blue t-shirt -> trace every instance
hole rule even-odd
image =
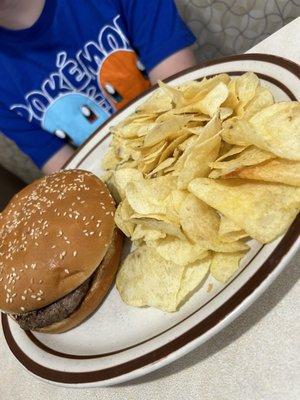
[[[47,0],[41,15],[32,28],[15,31],[0,28],[0,131],[10,138],[40,167],[68,141],[76,145],[81,143],[116,109],[120,108],[150,85],[146,73],[167,57],[193,43],[195,39],[181,19],[172,0],[74,0],[70,1],[56,0]]]

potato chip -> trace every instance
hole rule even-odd
[[[300,208],[300,188],[291,187],[286,185],[254,182],[239,180],[214,180],[206,178],[198,178],[189,183],[189,190],[196,196],[209,205],[214,208],[233,221],[252,237],[262,243],[268,243],[283,234],[296,216]]]
[[[144,147],[149,147],[154,145],[164,140],[173,139],[181,135],[181,130],[186,124],[189,120],[189,116],[174,115],[173,117],[161,123],[157,123],[151,128],[147,134],[144,139]]]
[[[179,226],[180,222],[180,211],[182,204],[186,202],[186,199],[189,194],[189,192],[181,190],[173,190],[170,194],[167,199],[167,211],[166,215],[169,220],[176,222]]]
[[[220,217],[219,231],[219,235],[225,235],[228,233],[230,233],[238,231],[242,228],[238,227],[235,222],[221,214]]]
[[[129,182],[138,181],[143,179],[143,176],[141,172],[136,169],[132,168],[126,168],[118,170],[117,170],[114,175],[115,186],[116,186],[119,195],[121,199],[124,199],[125,195],[125,189],[127,185]]]
[[[178,172],[176,175],[177,177],[182,170],[185,162],[189,156],[191,152],[196,152],[195,147],[198,146],[197,148],[204,142],[205,142],[209,139],[214,137],[220,131],[221,127],[221,122],[218,116],[215,116],[205,127],[201,129],[201,135],[200,133],[196,136],[190,138],[180,145],[178,146],[181,151],[183,148],[183,153],[176,164],[176,169]],[[204,154],[205,149],[202,149],[202,154]],[[206,143],[208,149],[211,147]],[[186,169],[185,173],[189,173]],[[207,172],[210,170],[207,168]]]
[[[190,193],[181,204],[179,212],[180,223],[184,232],[190,240],[191,239],[194,243],[201,239],[213,240],[218,234],[219,224],[220,219],[218,215],[214,209],[210,207],[205,203],[198,199],[197,197]]]
[[[202,262],[189,266],[180,265],[167,261],[158,254],[155,249],[147,246],[143,246],[130,253],[122,265],[117,276],[116,285],[122,299],[126,303],[133,306],[141,307],[150,306],[169,312],[173,312],[177,310],[179,306],[189,293],[195,290],[203,280],[208,271],[209,267],[211,261],[209,257]]]
[[[229,174],[224,176],[224,178],[242,178],[282,183],[289,185],[296,186],[300,186],[300,161],[295,161],[280,159],[273,159],[261,164],[256,165],[251,167],[243,168],[235,171]]]
[[[133,234],[135,226],[135,224],[131,221],[129,219],[133,211],[130,206],[126,198],[119,204],[115,213],[114,219],[117,226],[127,237],[129,237]]]
[[[179,291],[177,295],[177,309],[192,296],[203,284],[208,275],[209,269],[211,262],[212,257],[210,255],[206,257],[187,266],[183,274]]]
[[[167,91],[163,88],[159,88],[154,91],[154,92],[142,105],[137,108],[136,112],[139,113],[147,114],[158,113],[164,112],[170,110],[172,107],[172,100],[171,96],[169,96]]]
[[[160,256],[167,260],[175,263],[181,265],[186,265],[194,262],[208,256],[209,252],[196,244],[192,244],[187,240],[182,240],[178,238],[169,236],[164,239],[153,241],[149,241],[147,244],[152,247],[154,247]]]
[[[229,144],[225,142],[222,142],[221,146],[220,153],[222,153],[216,160],[215,162],[220,162],[227,158],[232,157],[232,156],[240,153],[247,148],[244,146],[232,146]]]
[[[249,136],[249,141],[251,140],[256,146],[269,151],[275,154],[279,157],[294,160],[300,160],[300,102],[282,102],[267,107],[254,115],[249,121],[255,129],[255,134],[253,138]]]
[[[171,236],[177,237],[180,239],[185,240],[186,238],[182,232],[179,225],[172,221],[168,221],[167,219],[163,219],[162,220],[163,216],[159,216],[151,215],[147,217],[143,217],[135,215],[134,214],[130,220],[134,223],[139,224],[150,229],[157,230]],[[154,217],[159,217],[157,218]]]
[[[274,99],[271,93],[268,89],[261,87],[259,87],[256,91],[254,98],[245,106],[243,115],[243,119],[249,119],[264,108],[274,104]]]
[[[215,279],[225,284],[233,275],[238,269],[240,260],[245,254],[245,252],[236,252],[234,253],[214,253],[213,256],[210,268],[210,272]]]
[[[114,169],[118,164],[120,160],[120,158],[116,156],[115,152],[113,148],[109,148],[107,152],[104,156],[102,162],[102,167],[107,170]]]
[[[174,157],[170,157],[161,162],[157,167],[153,169],[149,176],[152,176],[156,174],[156,173],[161,171],[165,169],[166,168],[170,167],[176,160],[176,158]]]
[[[188,105],[180,109],[181,113],[199,112],[208,115],[212,117],[217,114],[221,105],[226,99],[228,95],[228,89],[226,85],[222,82],[217,85],[202,98],[196,102]]]
[[[248,72],[236,78],[235,79],[235,91],[236,95],[240,102],[246,104],[251,100],[253,99],[256,93],[256,91],[260,83],[259,82],[259,78],[252,72]]]
[[[180,189],[184,189],[188,187],[189,182],[193,179],[197,177],[202,177],[207,176],[210,170],[209,163],[213,161],[217,158],[219,152],[221,140],[218,134],[213,137],[202,143],[196,145],[192,148],[185,161],[183,166],[179,172],[178,177],[177,187]]]
[[[127,256],[119,271],[116,280],[116,286],[123,301],[130,305],[140,307],[151,306],[165,311],[172,312],[176,311],[177,307],[177,295],[179,291],[183,275],[186,267],[182,265],[178,265],[164,259],[153,248],[146,246],[142,246]]]
[[[219,239],[223,242],[234,242],[239,240],[248,236],[244,230],[243,230],[239,227],[231,220],[227,218],[221,214],[219,230],[218,235],[219,233]]]
[[[208,79],[204,78],[199,82],[196,81],[188,82],[182,85],[183,93],[184,91],[184,96],[188,104],[193,103],[201,99],[210,92],[217,86],[221,83],[226,85],[230,82],[230,78],[228,74],[220,74]]]
[[[167,234],[160,231],[155,229],[151,229],[145,226],[141,225],[136,225],[131,237],[131,240],[134,241],[138,240],[142,240],[146,242],[165,238]]]
[[[150,160],[156,158],[158,155],[159,157],[161,153],[167,146],[167,145],[166,141],[161,141],[154,145],[153,146],[144,148],[145,147],[141,147],[140,152],[140,156],[144,162],[145,161]]]
[[[126,197],[129,203],[132,208],[136,213],[145,215],[150,214],[166,214],[166,201],[165,201],[167,197],[175,186],[176,178],[169,175],[165,176],[151,179],[147,180],[134,181],[127,184],[125,192],[126,192]]]
[[[199,240],[197,243],[198,246],[201,247],[206,250],[211,250],[216,252],[231,253],[229,252],[245,251],[249,250],[249,248],[248,244],[243,241],[239,240],[233,241],[223,241],[222,242],[221,237],[217,237],[213,240]]]
[[[162,162],[173,155],[174,151],[178,148],[178,146],[186,141],[186,139],[190,137],[191,135],[188,133],[183,133],[182,135],[175,139],[170,143],[168,145],[161,153],[160,156],[158,163],[160,163]]]
[[[251,138],[251,140],[247,137],[255,137],[255,130],[251,123],[248,121],[237,117],[233,117],[223,122],[222,126],[221,135],[224,141],[228,142],[227,143],[239,146],[249,146],[252,144],[256,144]]]
[[[228,118],[228,117],[232,115],[233,111],[233,109],[228,107],[220,107],[219,112],[219,116],[222,121]]]
[[[267,107],[257,113],[247,121],[243,119],[239,119],[235,117],[225,121],[223,127],[221,134],[222,138],[229,143],[243,146],[247,146],[253,144],[260,148],[271,152],[279,157],[294,160],[300,160],[300,102],[282,102]]]
[[[271,153],[260,149],[254,146],[250,146],[245,149],[234,158],[229,161],[225,161],[219,162],[216,161],[209,164],[211,168],[215,168],[215,170],[210,173],[209,177],[213,178],[217,178],[224,175],[228,174],[245,166],[255,165],[271,159],[276,157]]]

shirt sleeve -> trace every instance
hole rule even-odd
[[[176,52],[194,43],[196,38],[187,27],[179,15],[173,0],[119,0],[126,25],[130,41],[140,58],[148,72],[159,63]]]
[[[48,160],[53,155],[65,145],[65,141],[42,129],[34,123],[30,123],[23,118],[18,116],[15,112],[11,111],[0,105],[0,131],[6,136],[16,143],[20,150],[27,154],[40,169]]]

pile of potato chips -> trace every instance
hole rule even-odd
[[[134,243],[136,249],[127,257],[120,269],[117,279],[117,287],[123,300],[132,306],[152,306],[168,312],[176,311],[203,283],[210,272],[218,281],[226,282],[238,268],[239,262],[249,248],[246,242],[251,237],[262,243],[270,242],[285,232],[296,216],[300,208],[300,102],[275,103],[272,95],[268,89],[261,86],[258,77],[253,73],[248,73],[232,79],[226,74],[221,74],[209,79],[188,82],[178,86],[171,86],[161,83],[152,96],[124,121],[112,129],[113,136],[110,148],[104,159],[105,180],[119,204],[115,218],[116,224]]]

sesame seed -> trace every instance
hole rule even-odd
[[[97,236],[101,237],[102,236],[102,232],[99,232],[99,235]]]
[[[77,254],[77,251],[74,251],[73,254],[74,258]]]
[[[56,248],[56,245],[52,245],[51,247],[52,249]]]
[[[26,297],[22,295],[21,298],[24,302],[26,299]]]
[[[39,283],[42,284],[43,282],[43,280],[39,280]]]
[[[109,215],[111,213],[109,211],[105,213],[105,215]]]
[[[21,311],[25,311],[25,308],[24,307],[20,307]]]
[[[31,298],[36,299],[37,296],[33,294],[32,296],[31,294]]]
[[[69,270],[67,269],[66,269],[63,271],[67,274],[69,274]]]
[[[10,293],[11,293],[11,289],[7,289],[7,292]]]
[[[92,231],[88,234],[93,235],[94,233],[94,231]]]
[[[42,300],[41,297],[37,297],[37,301],[41,301]]]
[[[9,299],[7,297],[5,302],[8,303],[9,301]]]

